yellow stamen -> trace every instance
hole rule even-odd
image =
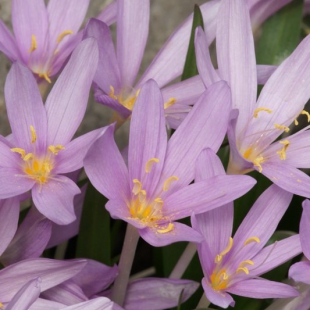
[[[133,179],[134,186],[132,190],[133,194],[136,195],[142,190],[142,183],[137,179]]]
[[[295,126],[297,126],[299,123],[296,118],[294,121]]]
[[[36,142],[37,138],[36,132],[33,126],[31,125],[30,124],[31,139],[31,143],[32,143]]]
[[[310,122],[310,114],[306,111],[304,110],[300,113],[307,116],[307,121]]]
[[[145,171],[146,173],[150,173],[152,169],[152,167],[154,163],[158,163],[159,161],[159,159],[157,158],[150,158],[152,159],[148,160],[147,164],[146,162]]]
[[[235,271],[238,273],[239,272],[243,272],[248,275],[249,273],[249,272],[248,268],[244,267],[240,267],[242,268],[239,268]]]
[[[253,267],[254,263],[252,260],[246,260],[244,261],[243,261],[239,264],[238,269],[241,268],[242,268],[246,265],[252,265]]]
[[[51,81],[49,77],[49,74],[45,72],[43,73],[38,73],[38,75],[40,78],[44,78],[48,83],[51,83]]]
[[[25,157],[26,153],[27,152],[23,149],[19,148],[12,148],[11,151],[17,153],[19,153],[20,154],[22,159]]]
[[[163,191],[168,191],[172,182],[174,181],[178,181],[179,179],[179,178],[175,176],[172,176],[168,178],[164,183],[163,187]]]
[[[251,147],[249,148],[244,152],[243,157],[246,159],[248,159],[250,156],[253,150]]]
[[[73,31],[71,30],[66,30],[64,31],[58,36],[57,41],[58,44],[62,41],[64,37],[70,34],[73,34]]]
[[[288,133],[290,129],[289,128],[289,127],[282,125],[278,124],[274,124],[274,126],[276,129],[283,130],[287,133],[287,131]]]
[[[279,151],[276,153],[279,154],[281,160],[285,160],[286,158],[286,153],[287,149],[290,144],[291,143],[287,140],[284,140],[279,142],[281,144],[283,144],[283,148]]]
[[[250,237],[247,239],[246,240],[244,243],[244,247],[245,246],[252,242],[260,243],[260,239],[258,238],[259,237],[254,236]]]
[[[174,228],[174,224],[170,223],[169,223],[167,227],[162,229],[157,229],[157,232],[162,234],[172,231]]]
[[[262,168],[261,164],[264,162],[264,157],[262,156],[260,156],[256,158],[253,162],[254,166],[258,167],[259,172],[261,173],[263,169]]]
[[[154,205],[154,208],[162,208],[164,202],[163,201],[160,197],[157,198],[153,201],[156,202],[156,205]]]
[[[272,110],[268,108],[261,107],[256,109],[255,108],[253,115],[254,118],[257,118],[258,117],[258,113],[262,111],[266,112],[270,114],[272,113]]]
[[[118,99],[116,95],[115,97],[115,90],[113,86],[110,86],[111,93],[110,91],[109,96],[113,99],[117,100]]]
[[[43,170],[48,173],[51,172],[52,168],[51,164],[47,162],[46,161],[43,165],[44,170],[43,168]]]
[[[27,161],[34,158],[33,154],[32,153],[28,153],[28,154],[24,156],[23,160],[26,161]]]
[[[174,97],[170,98],[169,99],[168,101],[164,103],[164,109],[166,109],[173,105],[174,103],[175,105],[176,99],[177,98],[172,98]]]
[[[143,203],[146,199],[146,191],[141,189],[138,194],[139,195],[139,199],[140,203]]]
[[[215,263],[219,263],[222,259],[222,257],[228,253],[231,249],[233,245],[233,239],[231,236],[229,239],[229,243],[227,247],[218,255],[216,255],[215,262]]]
[[[31,46],[29,50],[29,54],[30,53],[36,50],[37,48],[37,44],[36,37],[37,36],[33,35],[31,37]]]
[[[65,149],[65,147],[61,145],[55,145],[57,146],[51,145],[48,147],[48,150],[52,152],[54,155],[58,155],[58,154],[60,151]]]

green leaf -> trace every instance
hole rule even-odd
[[[111,265],[111,251],[110,228],[110,217],[108,212],[106,211],[105,206],[107,199],[103,196],[90,184],[89,184],[87,189],[80,226],[80,232],[78,237],[76,253],[76,257],[79,257],[93,259],[103,263],[107,265]]]
[[[262,34],[257,47],[257,63],[262,64],[267,64],[278,65],[291,54],[298,44],[300,39],[300,31],[302,18],[303,0],[294,0],[267,20],[263,26]]]
[[[193,22],[192,26],[191,35],[190,39],[186,58],[182,76],[180,80],[184,80],[189,78],[198,74],[198,71],[196,63],[195,48],[194,43],[195,35],[195,31],[198,26],[204,27],[203,19],[202,14],[198,5],[195,5],[194,10]]]

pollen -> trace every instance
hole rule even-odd
[[[64,37],[68,35],[73,34],[73,31],[71,30],[66,30],[64,31],[58,36],[57,41],[58,44],[62,41]]]
[[[289,127],[282,125],[278,124],[274,124],[274,126],[276,129],[283,130],[287,133],[290,131]]]
[[[308,124],[310,121],[310,115],[307,111],[303,110],[300,114],[308,116],[307,117]]]
[[[60,151],[65,149],[65,147],[61,145],[55,145],[57,146],[50,145],[48,148],[48,150],[54,154],[54,155],[58,155],[58,154]]]
[[[253,115],[254,118],[257,118],[258,117],[258,113],[263,111],[269,113],[267,114],[271,114],[272,112],[272,110],[268,108],[261,107],[256,109],[255,108]]]
[[[168,191],[170,187],[172,182],[174,181],[178,181],[180,179],[176,176],[172,176],[168,178],[164,183],[163,187],[163,191]]]
[[[258,170],[261,174],[262,170],[263,170],[261,165],[265,160],[263,156],[260,156],[256,158],[253,162],[254,166],[258,167]]]
[[[31,143],[32,143],[36,142],[37,138],[36,132],[33,126],[31,125],[30,124],[31,139]]]
[[[176,100],[176,98],[172,97],[171,99],[170,97],[168,101],[164,103],[164,109],[166,109],[175,104]]]
[[[31,37],[31,44],[30,48],[28,52],[30,53],[36,50],[37,48],[37,42],[36,37],[33,33]]]
[[[16,153],[20,154],[22,159],[24,159],[25,155],[26,155],[26,151],[24,149],[18,148],[12,148],[11,151]]]
[[[248,245],[248,244],[253,242],[260,243],[260,239],[258,237],[254,236],[253,236],[251,237],[250,237],[247,239],[246,240],[244,243],[244,246]]]
[[[151,158],[151,159],[147,161],[145,168],[145,172],[148,173],[150,173],[152,169],[154,163],[159,163],[159,159],[157,158]]]
[[[282,149],[279,151],[277,151],[277,153],[280,157],[281,160],[285,160],[286,158],[286,153],[287,149],[290,144],[291,143],[287,140],[283,140],[283,141],[278,142],[283,145]]]

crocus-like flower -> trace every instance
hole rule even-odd
[[[94,39],[87,39],[79,44],[49,95],[44,106],[34,77],[28,69],[17,63],[13,65],[8,75],[5,86],[5,93],[8,116],[13,134],[9,141],[2,137],[0,143],[1,164],[0,171],[0,179],[3,184],[0,190],[0,199],[12,197],[31,190],[34,203],[38,210],[48,218],[58,224],[68,224],[75,219],[73,204],[73,197],[80,192],[76,184],[70,179],[62,174],[77,170],[82,167],[84,157],[91,143],[104,131],[99,129],[82,136],[70,142],[84,115],[86,108],[92,79],[95,73],[98,57],[98,50]]]
[[[248,8],[245,0],[228,1],[223,0],[219,13],[217,32],[217,55],[219,67],[219,74],[213,69],[202,29],[197,31],[196,43],[199,71],[206,86],[221,79],[227,81],[231,88],[233,108],[240,110],[238,116],[229,127],[228,135],[231,149],[230,160],[228,168],[228,173],[245,173],[254,169],[258,170],[276,184],[286,190],[302,196],[310,197],[310,177],[296,168],[310,168],[308,152],[310,139],[308,131],[301,131],[294,135],[280,140],[273,143],[282,133],[290,131],[289,125],[295,120],[295,125],[298,125],[297,117],[307,117],[310,122],[310,114],[302,109],[310,96],[310,89],[308,85],[310,81],[310,36],[306,37],[295,50],[276,70],[268,80],[256,103],[257,86],[255,52]]]
[[[218,206],[243,194],[253,186],[255,182],[252,178],[240,179],[236,176],[221,176],[188,186],[194,178],[194,164],[197,157],[203,148],[210,147],[217,151],[224,137],[230,111],[230,100],[229,89],[225,82],[220,82],[209,88],[200,98],[186,118],[167,143],[167,138],[162,95],[156,83],[151,79],[142,88],[134,108],[131,121],[128,156],[128,170],[113,138],[113,130],[111,126],[102,137],[96,141],[90,149],[84,162],[86,173],[95,187],[110,200],[106,206],[112,217],[122,219],[138,228],[141,237],[152,245],[159,246],[182,240],[194,241],[200,240],[200,236],[187,226],[174,221],[190,215],[195,211],[198,213]]]
[[[192,226],[203,235],[204,241],[198,245],[198,252],[204,274],[202,284],[207,297],[212,303],[224,308],[234,305],[234,299],[226,292],[242,296],[256,298],[281,298],[297,296],[298,292],[291,286],[263,279],[258,277],[302,252],[298,234],[263,248],[275,230],[291,201],[292,195],[273,184],[259,197],[239,227],[233,238],[231,238],[233,222],[233,202],[219,208],[192,217]],[[201,181],[211,176],[225,174],[224,170],[220,161],[213,152],[207,150],[198,158],[197,165],[196,181]]]
[[[0,49],[12,62],[19,61],[30,69],[36,76],[39,81],[44,79],[50,83],[52,78],[63,66],[68,57],[72,52],[82,38],[82,33],[77,32],[84,19],[89,4],[89,0],[68,0],[64,1],[50,0],[46,8],[44,0],[12,0],[12,21],[15,38],[0,19]],[[99,18],[109,24],[113,21],[110,15],[116,14],[115,3],[105,11],[101,13]]]

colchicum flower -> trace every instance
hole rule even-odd
[[[45,80],[50,83],[52,77],[59,72],[74,49],[82,39],[82,33],[77,33],[84,19],[89,5],[89,0],[68,0],[64,1],[50,0],[46,8],[44,0],[12,0],[12,22],[15,38],[0,19],[0,50],[13,62],[18,61],[28,67],[36,76],[38,81]],[[101,13],[98,18],[109,24],[114,20],[110,15],[115,15],[116,11],[115,5],[108,7],[106,11]]]
[[[80,169],[82,166],[84,157],[89,147],[93,142],[105,129],[99,129],[82,136],[70,142],[82,119],[86,109],[90,86],[95,72],[98,59],[98,52],[96,43],[94,39],[87,39],[79,44],[73,53],[68,63],[49,94],[44,106],[35,79],[29,70],[18,63],[14,64],[8,75],[5,86],[5,94],[8,116],[13,134],[7,139],[0,137],[0,156],[1,160],[0,179],[3,184],[0,190],[0,199],[13,197],[31,190],[34,203],[38,210],[48,218],[58,224],[67,224],[75,220],[73,197],[81,191],[71,179],[62,175]]]
[[[270,238],[289,205],[292,198],[292,194],[283,190],[275,185],[272,185],[259,197],[237,230],[233,238],[231,237],[233,224],[233,202],[216,209],[200,214],[192,216],[192,226],[204,236],[204,241],[198,245],[198,252],[204,275],[202,285],[209,301],[223,308],[234,305],[234,300],[228,293],[255,298],[284,298],[297,296],[298,292],[288,285],[263,279],[258,277],[301,253],[301,248],[299,235],[292,236],[263,248]],[[212,176],[226,174],[218,157],[209,150],[201,154],[197,162],[197,171],[195,181],[201,181]]]
[[[310,158],[307,151],[310,146],[309,132],[301,130],[297,133],[274,142],[283,132],[288,133],[292,122],[298,125],[297,118],[306,117],[310,122],[310,114],[304,110],[304,106],[310,96],[310,90],[308,86],[310,82],[310,36],[306,37],[295,50],[275,71],[268,80],[256,103],[257,87],[256,66],[254,45],[249,13],[246,1],[242,0],[231,1],[223,0],[219,13],[217,31],[217,56],[219,67],[219,73],[216,72],[212,66],[207,46],[202,29],[198,29],[196,36],[196,47],[199,72],[207,87],[218,80],[226,80],[231,87],[233,108],[239,109],[239,114],[229,127],[228,134],[231,150],[228,173],[245,173],[254,169],[263,174],[283,189],[302,196],[310,197],[310,177],[296,168],[310,168]]]
[[[194,211],[198,213],[217,207],[242,195],[254,185],[255,181],[250,178],[238,178],[241,176],[223,176],[212,178],[200,183],[189,185],[194,179],[195,160],[203,148],[209,147],[217,151],[224,137],[230,113],[230,92],[225,82],[220,82],[209,88],[199,99],[191,111],[167,143],[163,102],[162,96],[157,84],[152,79],[143,85],[132,114],[130,130],[128,157],[128,170],[113,138],[113,127],[109,128],[104,135],[93,144],[84,161],[85,170],[92,183],[109,201],[106,206],[112,217],[122,219],[139,229],[139,235],[152,245],[159,246],[182,240],[195,241],[200,240],[200,236],[189,227],[174,221],[191,215]]]

